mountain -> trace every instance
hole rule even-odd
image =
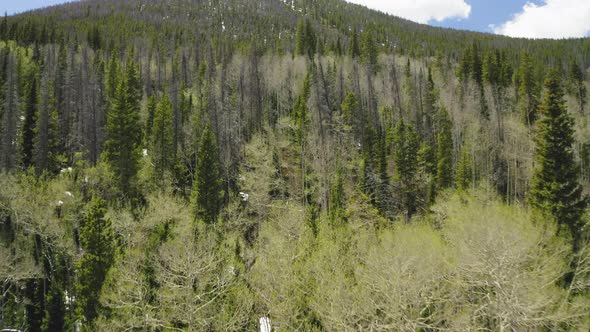
[[[27,12],[0,20],[0,327],[36,331],[250,331],[269,325],[275,330],[328,331],[461,331],[484,330],[539,331],[584,331],[590,328],[588,213],[590,138],[588,95],[590,58],[590,39],[529,40],[425,26],[338,0],[86,0]]]

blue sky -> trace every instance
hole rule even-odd
[[[465,30],[470,30],[486,32],[492,32],[490,24],[498,25],[511,19],[515,13],[519,13],[527,2],[531,2],[541,4],[543,1],[511,0],[472,0],[467,2],[471,7],[470,16],[466,19],[448,18],[440,22],[433,21],[428,24],[439,26],[448,27]]]
[[[0,9],[2,13],[8,13],[9,15],[37,8],[45,7],[66,2],[68,2],[64,0],[0,0]]]
[[[418,22],[439,26],[495,33],[514,37],[537,38],[557,38],[586,37],[590,36],[590,0],[426,0],[347,0],[347,1],[360,4]]]
[[[439,26],[501,34],[515,37],[538,38],[552,38],[585,37],[590,36],[590,0],[347,0],[418,22]],[[65,2],[65,0],[0,0],[0,11],[12,14],[36,8],[44,7]]]

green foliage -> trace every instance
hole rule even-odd
[[[452,128],[452,123],[446,109],[442,108],[439,112],[437,147],[437,171],[436,175],[437,183],[437,187],[439,190],[451,187],[453,183],[453,151]]]
[[[585,80],[585,76],[584,72],[577,63],[575,61],[571,62],[569,71],[571,83],[571,89],[573,90],[573,94],[578,100],[580,108],[580,112],[583,113],[587,102],[587,90],[586,86],[584,82]]]
[[[329,214],[330,220],[333,225],[337,225],[346,222],[346,200],[344,188],[344,178],[343,171],[340,169],[336,171],[334,182],[331,188],[330,193],[330,199]]]
[[[471,188],[472,179],[472,175],[471,156],[466,146],[464,144],[460,151],[459,162],[458,160],[456,175],[455,183],[456,187],[459,191],[463,191],[467,190]]]
[[[416,179],[418,168],[418,151],[420,146],[419,141],[419,136],[411,125],[405,124],[402,119],[397,125],[394,137],[394,153],[393,153],[397,179],[399,180],[401,187],[402,202],[406,216],[409,218],[416,213],[417,207]]]
[[[525,124],[531,126],[536,120],[538,116],[537,112],[540,89],[538,86],[534,77],[534,64],[530,54],[526,52],[522,56],[520,66],[517,75],[519,84],[518,87],[518,105],[517,107]]]
[[[195,217],[203,221],[208,224],[213,224],[217,222],[217,219],[223,204],[223,199],[222,192],[223,190],[218,148],[215,135],[209,125],[207,125],[200,140],[195,178],[193,182],[192,201]]]
[[[572,118],[567,112],[561,80],[557,73],[551,72],[545,82],[545,95],[539,111],[542,117],[539,121],[538,126],[536,157],[537,166],[534,171],[529,201],[536,208],[550,216],[554,217],[558,224],[563,226],[563,230],[571,234],[575,248],[579,248],[583,224],[582,218],[587,204],[587,199],[578,180],[579,170],[573,149],[574,141],[574,123]]]
[[[51,82],[45,82],[41,94],[41,101],[35,129],[34,154],[34,163],[40,172],[47,171],[51,173],[57,173],[62,158],[59,149],[59,128],[58,124],[59,118],[57,111],[55,93]]]
[[[295,40],[296,40],[295,54],[300,55],[306,55],[312,59],[316,52],[317,43],[318,43],[317,37],[311,22],[310,20],[302,18],[297,25],[296,36]]]
[[[131,61],[127,64],[127,68],[124,79],[120,79],[110,108],[107,113],[106,132],[108,139],[105,143],[105,151],[103,157],[109,164],[113,170],[117,179],[117,185],[120,191],[127,197],[133,197],[137,195],[136,181],[136,177],[139,167],[141,135],[141,127],[139,121],[139,110],[140,94],[138,88],[138,79],[136,65]]]
[[[354,119],[359,113],[359,102],[357,98],[355,93],[351,91],[348,91],[344,100],[341,106],[343,117],[345,121],[348,125],[352,125],[354,123]]]
[[[155,176],[160,179],[163,177],[166,172],[170,171],[175,164],[174,136],[173,117],[172,105],[168,96],[164,95],[159,103],[158,103],[155,115],[153,120],[153,124],[151,140],[151,153],[155,168]]]
[[[361,54],[360,44],[358,38],[358,33],[356,29],[355,29],[351,32],[350,37],[350,41],[348,54],[354,59],[359,58]]]
[[[154,120],[155,118],[158,105],[158,101],[156,95],[152,95],[148,98],[147,107],[147,118],[145,128],[145,139],[149,142],[152,138],[152,132],[154,125]]]
[[[37,121],[38,113],[38,89],[37,74],[33,71],[30,75],[29,79],[25,105],[24,118],[21,137],[22,141],[21,145],[22,149],[22,164],[25,169],[33,165],[34,158],[33,154],[35,138],[35,125]]]
[[[80,318],[91,324],[97,317],[101,308],[99,300],[103,284],[110,268],[114,261],[115,248],[114,250],[114,235],[111,226],[111,220],[105,217],[106,211],[106,201],[96,198],[89,205],[89,209],[80,228],[80,245],[84,252],[81,258],[77,263],[76,289],[76,311]]]
[[[361,41],[362,49],[362,61],[365,62],[372,72],[376,72],[378,63],[378,53],[377,42],[375,38],[372,25],[370,26],[363,32]]]

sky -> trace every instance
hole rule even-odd
[[[6,13],[9,15],[33,9],[45,7],[62,3],[69,1],[64,0],[0,0],[0,10],[2,14]]]
[[[590,37],[590,0],[347,0],[347,1],[360,4],[417,22],[438,26],[500,34],[514,37],[537,38],[557,38]],[[12,14],[28,10],[67,2],[63,0],[0,0],[0,11]]]
[[[585,37],[590,36],[590,0],[426,0],[347,0],[350,2],[357,3],[417,22],[446,27],[493,33],[514,37],[537,38],[562,38]]]

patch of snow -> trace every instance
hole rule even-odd
[[[260,317],[259,321],[260,323],[260,332],[271,332],[271,322],[269,317]]]
[[[241,198],[243,202],[247,202],[249,199],[249,194],[242,192],[240,192],[239,195]]]

